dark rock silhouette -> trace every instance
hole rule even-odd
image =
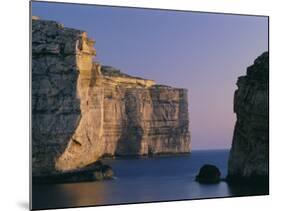
[[[59,172],[55,174],[38,176],[33,177],[33,183],[45,183],[43,184],[50,183],[70,183],[75,182],[94,181],[105,180],[109,179],[113,179],[114,173],[111,167],[102,163],[101,161],[98,161],[88,166],[81,168],[78,170],[69,171],[63,172]]]
[[[269,53],[265,52],[254,61],[254,64],[247,68],[247,75],[239,77],[237,83],[238,88],[235,92],[234,99],[234,111],[237,117],[229,160],[228,167],[228,173],[227,180],[230,182],[236,182],[240,183],[243,182],[261,184],[268,184],[269,166]]]
[[[208,164],[204,164],[200,169],[199,173],[196,177],[196,181],[200,182],[201,183],[216,183],[220,182],[220,179],[221,173],[218,168],[214,165]]]

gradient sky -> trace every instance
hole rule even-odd
[[[87,31],[88,36],[96,40],[97,57],[95,60],[105,65],[110,65],[120,69],[125,73],[149,79],[153,79],[158,83],[188,89],[188,93],[192,149],[215,149],[230,148],[236,116],[233,112],[233,97],[236,86],[237,77],[246,73],[246,67],[252,64],[255,58],[268,49],[268,21],[267,17],[231,15],[190,12],[112,7],[70,4],[32,2],[32,15],[38,16],[42,19],[55,20],[66,26]]]

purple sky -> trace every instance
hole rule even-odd
[[[268,17],[246,16],[172,11],[98,6],[70,4],[32,2],[32,15],[39,16],[43,19],[55,20],[67,27],[77,28],[88,32],[88,36],[96,40],[97,59],[101,64],[114,66],[129,74],[149,79],[154,79],[157,83],[169,85],[188,89],[188,93],[190,120],[190,127],[192,142],[192,149],[213,149],[230,148],[236,116],[233,112],[233,97],[236,86],[237,77],[246,73],[246,67],[252,64],[256,57],[268,49]]]

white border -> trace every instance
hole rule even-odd
[[[1,163],[1,187],[0,185],[1,201],[0,206],[2,210],[27,210],[29,183],[28,167],[29,157],[28,153],[29,125],[29,51],[29,4],[28,0],[10,0],[1,2],[1,58],[1,73],[0,78],[1,106],[0,125],[1,137],[0,141],[1,145],[0,159]],[[270,175],[271,181],[270,192],[271,196],[247,197],[190,201],[170,202],[130,205],[110,206],[102,207],[67,209],[70,210],[98,210],[102,211],[111,210],[152,210],[190,210],[194,211],[207,209],[208,210],[227,210],[231,211],[248,210],[263,211],[271,208],[275,210],[280,210],[280,171],[279,154],[281,140],[279,131],[280,129],[280,122],[281,96],[279,90],[281,90],[280,65],[280,43],[281,35],[280,31],[281,25],[280,8],[277,1],[271,0],[181,0],[136,0],[64,0],[63,2],[92,3],[97,4],[127,6],[169,9],[202,11],[232,13],[266,15],[270,15]]]

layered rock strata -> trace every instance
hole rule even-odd
[[[61,172],[67,172],[82,168],[94,162],[104,155],[139,155],[169,153],[184,153],[190,151],[190,141],[187,98],[187,90],[158,85],[153,81],[127,75],[109,66],[102,66],[93,60],[96,52],[93,47],[94,41],[88,38],[86,33],[79,30],[67,28],[53,21],[47,21],[34,18],[32,22],[32,166],[33,176],[52,175]]]
[[[96,77],[97,65],[91,61],[96,52],[93,48],[94,41],[88,38],[86,33],[78,30],[67,28],[53,21],[37,20],[32,20],[32,165],[33,175],[41,175],[52,174],[58,171],[64,171],[82,167],[97,160],[103,149],[102,135],[103,113],[103,89],[94,85],[97,83]]]
[[[104,99],[104,134],[103,136],[105,145],[104,154],[113,156],[116,155],[147,155],[171,153],[184,153],[190,151],[190,136],[188,128],[189,123],[188,118],[187,90],[183,89],[178,89],[161,85],[156,85],[154,81],[134,77],[123,74],[117,70],[111,67],[102,67],[101,71],[103,75]]]
[[[268,52],[265,52],[254,61],[254,64],[247,68],[247,75],[239,77],[237,83],[238,88],[235,92],[234,99],[234,111],[237,117],[234,133],[228,168],[228,179],[234,181],[250,180],[267,181],[269,172],[269,62],[269,56]]]

